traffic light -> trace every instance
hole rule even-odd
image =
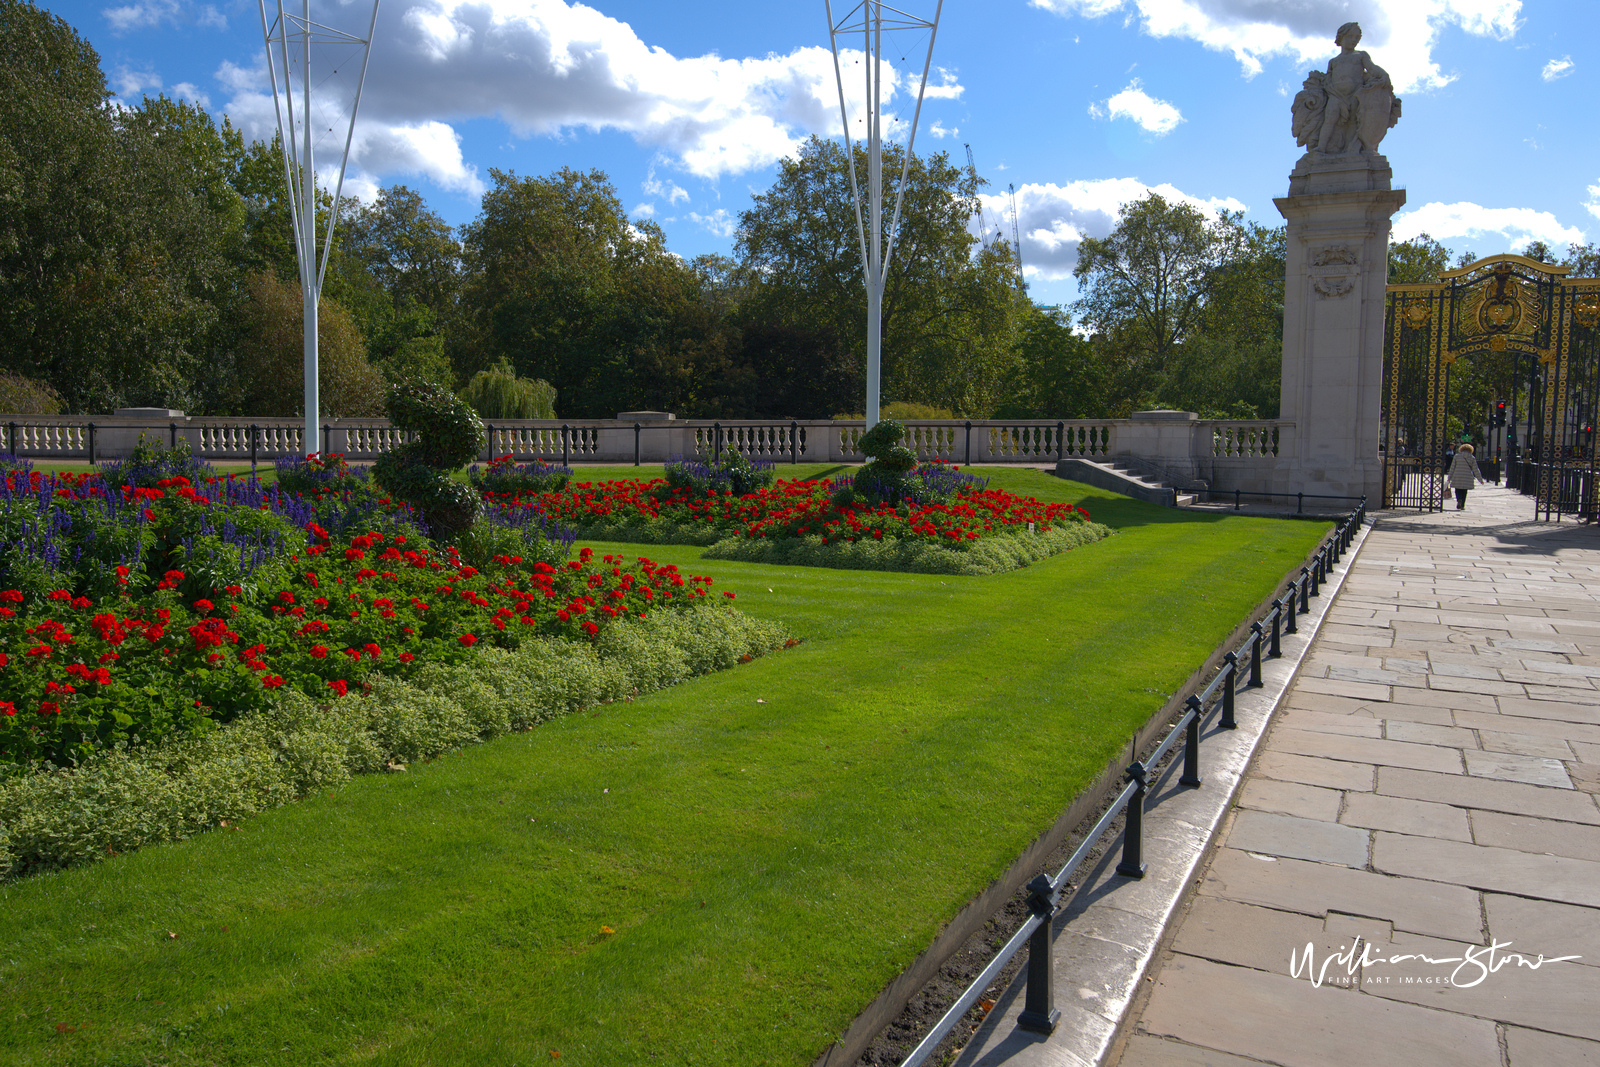
[[[1505,401],[1499,401],[1495,406],[1494,426],[1504,426],[1506,423],[1506,411],[1507,405]]]

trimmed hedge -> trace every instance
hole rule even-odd
[[[758,563],[970,576],[981,576],[1008,571],[1111,535],[1111,527],[1095,523],[1070,523],[1033,535],[1022,534],[982,538],[964,550],[954,550],[930,543],[891,539],[880,541],[835,541],[825,545],[819,536],[777,539],[726,538],[711,546],[701,558]]]
[[[663,612],[605,630],[594,644],[551,638],[536,638],[514,652],[484,647],[470,664],[434,666],[408,681],[372,674],[369,693],[319,704],[297,692],[284,691],[272,706],[205,735],[132,751],[122,747],[95,754],[74,769],[41,768],[0,777],[0,880],[96,860],[158,842],[178,840],[343,783],[355,774],[384,770],[556,718],[596,704],[628,699],[784,647],[792,639],[781,627],[716,604],[680,613]]]

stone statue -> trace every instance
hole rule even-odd
[[[1340,27],[1335,39],[1342,52],[1331,60],[1327,72],[1311,71],[1292,104],[1292,127],[1297,143],[1310,151],[1327,155],[1376,154],[1380,142],[1401,116],[1401,100],[1393,94],[1393,85],[1387,73],[1373,62],[1367,52],[1355,50],[1362,36],[1360,25],[1352,21]]]

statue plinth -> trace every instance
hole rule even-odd
[[[1378,499],[1383,485],[1379,451],[1388,247],[1392,215],[1406,203],[1405,191],[1391,189],[1391,172],[1383,156],[1372,154],[1330,156],[1310,152],[1290,176],[1290,195],[1273,201],[1287,222],[1286,278],[1280,418],[1296,423],[1292,442],[1280,454],[1276,480],[1280,491]]]
[[[1289,196],[1296,196],[1309,194],[1387,190],[1391,189],[1392,172],[1385,156],[1376,153],[1326,154],[1312,150],[1303,155],[1290,175]]]

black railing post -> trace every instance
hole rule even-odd
[[[1280,637],[1283,617],[1283,601],[1281,598],[1273,600],[1273,608],[1272,625],[1268,655],[1272,658],[1277,658],[1281,657]]]
[[[1030,909],[1042,920],[1029,939],[1028,979],[1024,1008],[1018,1018],[1017,1027],[1031,1032],[1051,1034],[1060,1020],[1060,1011],[1054,1006],[1053,985],[1052,919],[1055,908],[1055,888],[1046,874],[1039,874],[1028,884]]]
[[[1235,511],[1241,510],[1241,491],[1236,487],[1235,494]]]
[[[1146,772],[1144,766],[1136,760],[1126,770],[1127,780],[1138,783],[1135,791],[1127,803],[1125,822],[1123,857],[1116,870],[1119,875],[1140,880],[1146,872],[1146,866],[1142,860],[1142,818],[1146,792]]]
[[[1224,658],[1226,662],[1225,672],[1227,677],[1223,689],[1223,700],[1222,711],[1218,727],[1231,730],[1236,728],[1235,711],[1235,699],[1238,669],[1236,652],[1228,652]]]
[[[569,452],[569,439],[570,437],[568,424],[562,424],[561,428],[562,448],[562,462],[564,467],[570,467]]]
[[[96,450],[95,445],[96,425],[92,421],[87,424],[87,438],[86,442],[89,463],[94,464],[96,460]]]
[[[169,449],[175,449],[177,432],[178,427],[174,421],[169,427]]]
[[[1251,662],[1249,687],[1262,687],[1264,684],[1261,673],[1261,645],[1263,637],[1263,628],[1260,622],[1255,622],[1250,625],[1254,637],[1251,648]]]
[[[720,458],[722,433],[720,422],[714,422],[713,427],[713,463],[720,463]]]
[[[965,440],[965,456],[964,465],[970,466],[971,462],[971,452],[972,422],[968,419],[965,423],[965,429],[966,433]]]
[[[642,428],[640,422],[635,422],[633,427],[635,439],[635,450],[634,464],[636,467],[641,466],[641,432]]]
[[[1186,786],[1199,787],[1202,783],[1199,771],[1200,722],[1204,712],[1204,708],[1198,696],[1192,694],[1186,702],[1190,715],[1185,742],[1184,767],[1179,783]]]
[[[1309,602],[1311,580],[1311,573],[1309,568],[1302,568],[1302,575],[1298,582],[1299,592],[1299,613],[1310,613]]]
[[[799,433],[800,433],[798,421],[791,421],[791,464],[798,465],[799,440]]]
[[[322,428],[323,446],[323,456],[325,457],[329,454],[331,441],[331,428],[328,424],[324,424]]]
[[[1284,633],[1291,635],[1297,634],[1298,630],[1297,623],[1299,596],[1298,584],[1292,582],[1287,592],[1287,614],[1284,620]]]
[[[251,464],[253,468],[257,465],[257,454],[258,446],[259,428],[257,424],[250,424],[250,431]]]
[[[1303,491],[1297,492],[1297,514],[1303,514],[1304,512],[1303,501],[1304,495]]]
[[[18,433],[17,435],[18,424],[13,421],[8,424],[8,433],[7,450],[14,455],[18,454]]]
[[[1057,422],[1058,462],[1064,458],[1064,433],[1065,431],[1064,422]]]

